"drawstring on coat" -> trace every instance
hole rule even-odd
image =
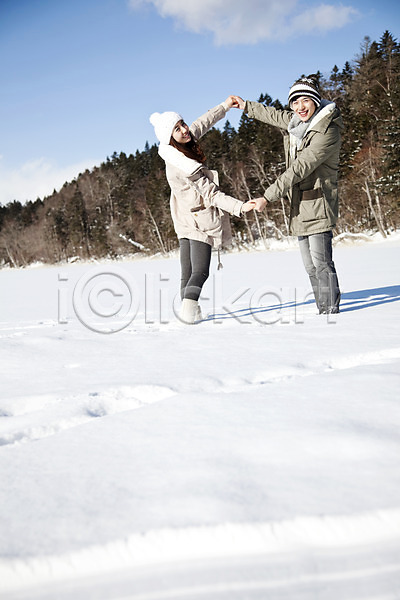
[[[219,247],[217,251],[218,253],[218,263],[217,270],[219,270],[223,268],[223,265],[221,261],[220,254],[220,249]]]

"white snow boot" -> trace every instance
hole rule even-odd
[[[202,315],[200,307],[198,301],[190,299],[183,299],[179,316],[180,320],[187,324],[194,324],[202,319]]]

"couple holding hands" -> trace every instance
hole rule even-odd
[[[337,186],[342,120],[339,110],[334,103],[321,98],[316,77],[311,75],[297,80],[290,89],[288,98],[289,110],[280,110],[233,95],[194,121],[189,127],[177,112],[152,113],[150,119],[160,143],[159,154],[166,164],[166,176],[171,189],[170,207],[175,230],[179,240],[181,271],[181,295],[182,303],[180,317],[185,323],[195,323],[203,318],[198,301],[203,286],[209,275],[212,247],[219,248],[230,239],[229,213],[238,217],[252,210],[262,211],[267,202],[286,197],[290,200],[290,234],[297,236],[304,265],[309,276],[319,313],[339,313],[340,292],[338,280],[332,256],[332,231],[338,218],[338,193]],[[286,163],[286,170],[264,192],[264,196],[243,202],[224,193],[218,187],[218,172],[210,170],[198,140],[232,108],[241,109],[251,117],[278,128],[283,132]]]

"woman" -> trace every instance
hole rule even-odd
[[[229,96],[225,101],[209,111],[192,123],[190,129],[180,115],[174,112],[153,113],[149,119],[160,142],[159,153],[166,164],[166,176],[171,189],[170,207],[175,230],[179,239],[181,270],[181,295],[182,303],[180,317],[185,323],[194,323],[202,318],[198,300],[203,286],[208,277],[212,247],[220,248],[222,244],[229,242],[230,232],[229,218],[226,212],[239,217],[243,213],[260,206],[261,202],[248,201],[244,203],[223,193],[218,186],[218,174],[206,167],[206,158],[198,143],[199,139],[218,121],[224,117],[229,109],[237,103],[233,96]]]
[[[244,101],[241,97],[236,97],[236,105],[252,117],[281,129],[283,133],[286,159],[286,170],[265,190],[263,206],[268,202],[287,196],[290,200],[290,233],[297,236],[304,265],[310,279],[319,313],[339,313],[340,292],[338,280],[332,256],[332,232],[338,217],[338,194],[337,185],[341,139],[342,119],[339,110],[334,103],[321,99],[316,76],[310,75],[296,81],[290,89],[288,101],[291,111],[275,109],[256,102]]]

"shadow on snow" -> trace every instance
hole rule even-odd
[[[368,289],[342,293],[340,311],[341,313],[370,308],[378,305],[390,303],[400,300],[400,285],[396,285],[378,288]],[[202,320],[202,322],[215,320],[234,319],[239,319],[248,316],[293,308],[297,308],[314,304],[314,298],[303,302],[296,303],[295,301],[265,306],[251,307],[243,308],[231,311],[211,314]]]
[[[400,285],[389,286],[378,288],[349,292],[342,294],[342,300],[347,302],[340,308],[341,312],[346,312],[368,308],[382,304],[392,303],[400,300]]]

